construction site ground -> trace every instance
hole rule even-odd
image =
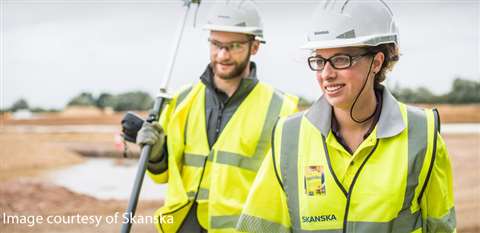
[[[57,116],[53,114],[46,117],[28,120],[14,120],[7,116],[2,116],[0,125],[0,233],[17,233],[24,232],[47,233],[114,232],[119,232],[122,218],[115,222],[108,224],[105,220],[123,212],[127,205],[128,200],[100,199],[71,191],[63,187],[57,186],[41,176],[45,172],[81,163],[89,156],[121,158],[122,154],[115,140],[114,134],[120,130],[118,122],[122,119],[120,114],[106,116],[72,117],[68,118]],[[480,232],[480,168],[480,132],[456,134],[443,134],[451,157],[454,175],[454,186],[458,231],[467,233]],[[45,219],[50,216],[65,216],[71,219],[77,216],[96,216],[103,219],[100,224],[72,222],[68,223],[46,223]],[[151,216],[157,208],[162,205],[163,200],[140,200],[137,215],[141,216]],[[34,225],[5,223],[5,216],[41,216],[45,221]],[[147,220],[142,223],[142,218],[134,225],[131,232],[152,233],[156,232],[154,225]],[[463,122],[454,119],[459,113],[454,108],[453,112],[444,113],[448,118],[442,122]],[[478,123],[478,106],[476,106],[469,117]]]

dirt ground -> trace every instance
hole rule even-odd
[[[50,132],[36,133],[23,130],[19,132],[14,129],[18,126],[24,126],[29,124],[12,123],[0,124],[0,233],[7,232],[11,233],[30,232],[69,232],[73,233],[86,232],[119,232],[121,223],[109,224],[104,222],[97,227],[92,224],[40,224],[30,227],[25,224],[5,224],[2,214],[40,216],[46,217],[54,215],[63,216],[73,216],[78,214],[85,216],[100,216],[104,219],[117,213],[122,213],[127,205],[127,200],[101,200],[88,196],[70,191],[62,187],[55,186],[44,180],[38,178],[39,174],[46,171],[80,163],[86,159],[82,155],[107,156],[118,157],[123,155],[115,143],[114,132],[95,133],[77,132]],[[480,177],[480,134],[453,134],[444,136],[451,157],[454,174],[454,185],[458,232],[480,232]],[[160,201],[140,201],[137,216],[151,216],[156,208],[162,205]],[[156,232],[152,223],[133,224],[132,232]],[[58,125],[66,124],[71,125],[70,121],[59,121]],[[79,124],[84,124],[88,121],[78,120]],[[132,144],[131,149],[138,151],[137,147]],[[44,125],[45,121],[43,122],[30,125]],[[56,125],[54,121],[49,120],[51,124]]]
[[[13,233],[17,232],[54,233],[60,233],[69,232],[73,233],[88,232],[119,232],[121,224],[123,220],[121,216],[127,205],[127,201],[117,200],[100,200],[84,195],[72,192],[67,189],[32,179],[16,179],[0,183],[0,211],[8,216],[43,216],[43,223],[31,224],[3,224],[4,219],[0,225],[0,232],[8,232]],[[54,222],[47,223],[48,216],[96,216],[102,218],[98,225],[92,222],[87,222],[83,223],[76,221],[62,220],[67,222],[67,224],[57,224]],[[162,205],[162,201],[140,201],[136,216],[150,216],[154,214],[155,209]],[[145,221],[145,224],[133,224],[131,232],[156,232],[153,224]],[[116,212],[119,216],[116,222],[107,223],[106,218],[110,216],[115,216]]]
[[[47,113],[37,114],[35,118],[31,119],[13,119],[12,115],[8,113],[2,114],[0,112],[0,127],[3,125],[76,125],[92,124],[103,125],[119,125],[125,113],[121,112],[107,114],[89,115],[80,115],[65,114],[61,113]],[[462,105],[440,104],[416,104],[418,107],[435,108],[440,112],[442,123],[463,123],[480,122],[480,104],[466,104]],[[137,112],[135,113],[145,118],[148,114],[148,112]]]
[[[480,104],[453,105],[449,104],[434,104],[436,105],[428,104],[430,105],[424,104],[419,104],[418,107],[435,108],[440,112],[440,118],[442,123],[463,123],[480,122]]]
[[[458,232],[480,232],[480,222],[477,220],[480,219],[480,172],[479,168],[480,164],[480,134],[468,134],[466,135],[445,135],[444,137],[452,162],[454,181],[454,186],[455,204],[457,219]]]
[[[113,133],[16,133],[10,129],[3,129],[0,133],[0,233],[41,232],[69,232],[73,233],[88,232],[119,232],[122,221],[121,215],[127,206],[127,200],[101,200],[85,195],[73,192],[65,188],[54,185],[43,179],[37,178],[40,174],[46,171],[80,163],[87,159],[75,150],[86,153],[91,152],[98,157],[108,154],[118,157],[123,154],[115,148]],[[103,222],[97,227],[93,224],[54,224],[43,222],[32,227],[27,224],[5,224],[4,213],[8,216],[41,216],[45,219],[49,216],[74,216],[78,214],[82,216],[102,216]],[[162,205],[163,201],[144,201],[140,200],[136,216],[152,216],[155,210]],[[134,224],[131,232],[156,232],[153,224],[146,219],[144,223]],[[114,216],[115,212],[119,214],[117,223],[107,224],[104,220],[110,216]]]

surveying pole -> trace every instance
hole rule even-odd
[[[161,85],[159,93],[155,99],[153,108],[150,112],[146,120],[146,121],[150,123],[158,121],[165,103],[171,99],[167,92],[168,85],[170,81],[178,50],[185,26],[186,20],[187,19],[191,4],[197,4],[197,8],[200,4],[200,0],[183,0],[184,4],[185,10],[171,55],[169,64],[168,64],[166,73]],[[124,221],[121,228],[121,233],[130,233],[133,218],[134,217],[143,181],[145,175],[148,158],[152,147],[151,145],[144,145],[139,158],[138,167],[133,187],[131,193],[126,213],[129,221]]]

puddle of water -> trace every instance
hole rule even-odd
[[[95,197],[101,199],[129,199],[135,178],[137,167],[137,160],[102,158],[92,158],[86,160],[86,162],[66,168],[54,171],[45,175],[47,179],[57,185],[65,187],[73,191]],[[140,196],[140,199],[145,199],[156,200],[163,199],[166,193],[166,185],[161,185],[154,183],[147,175],[144,180]]]
[[[102,199],[129,199],[137,168],[137,160],[118,159],[106,158],[92,158],[87,160],[84,163],[59,170],[47,174],[47,178],[55,184],[65,187],[73,191],[96,197]],[[145,177],[140,197],[142,199],[158,200],[164,197],[166,193],[166,185],[155,184],[149,177]],[[480,133],[480,123],[470,123],[468,124],[443,124],[441,129],[442,133],[447,134]]]
[[[462,134],[473,133],[480,134],[480,123],[449,123],[447,124],[442,124],[441,127],[441,132],[447,134]]]

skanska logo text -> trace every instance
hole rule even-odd
[[[319,222],[332,221],[336,221],[337,219],[335,215],[333,214],[329,215],[325,215],[313,216],[302,216],[302,222],[305,223]]]

